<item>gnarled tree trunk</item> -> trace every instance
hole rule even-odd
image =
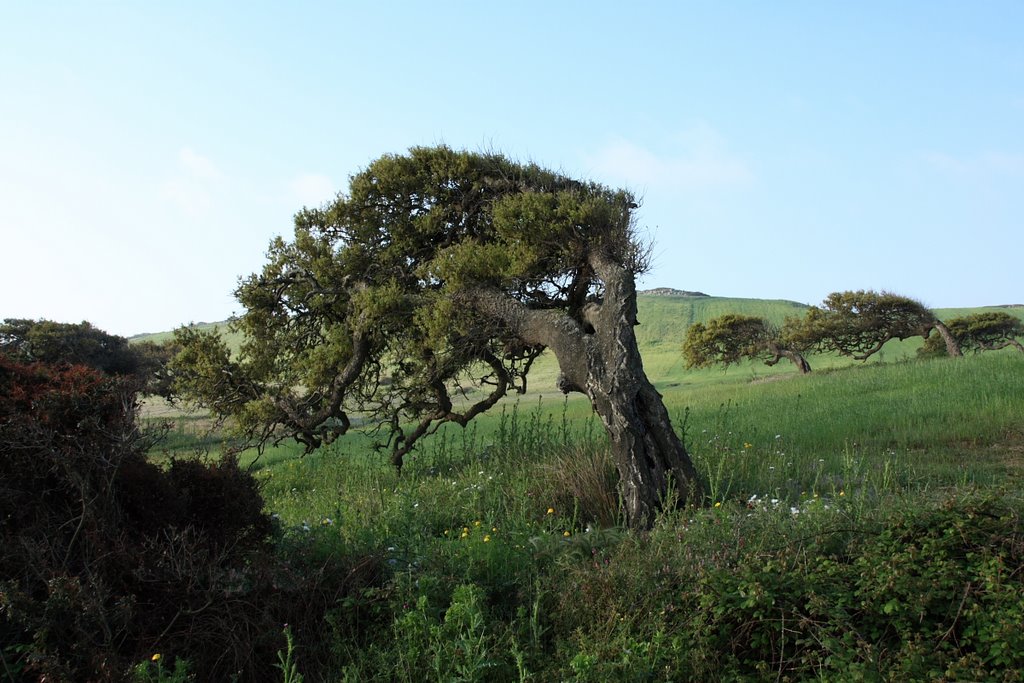
[[[765,361],[765,365],[774,366],[782,358],[786,358],[792,362],[802,374],[807,374],[811,372],[811,366],[804,356],[800,353],[779,346],[771,342],[768,346],[768,350],[774,357]]]
[[[947,350],[948,355],[952,357],[962,357],[962,352],[956,339],[947,326],[941,321],[937,319],[934,322],[934,326],[944,340]]]
[[[703,488],[688,453],[673,428],[661,396],[646,377],[633,329],[636,324],[636,295],[633,275],[627,269],[593,255],[589,261],[605,286],[603,302],[588,304],[584,311],[533,310],[495,290],[474,289],[464,292],[463,300],[481,313],[498,319],[528,344],[543,344],[554,352],[560,367],[559,387],[563,392],[578,391],[586,394],[608,433],[620,478],[620,491],[628,523],[634,527],[649,527],[659,510],[701,501]]]

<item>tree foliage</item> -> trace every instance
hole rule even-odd
[[[810,367],[803,355],[803,349],[783,337],[783,332],[764,318],[733,314],[728,314],[691,325],[683,346],[683,353],[689,368],[736,364],[745,359],[762,361],[771,367],[784,358],[790,359],[802,373],[810,372]]]
[[[892,293],[859,290],[832,293],[824,301],[821,307],[811,307],[803,319],[789,318],[786,322],[787,337],[806,348],[814,348],[820,351],[831,351],[860,360],[865,360],[882,349],[885,343],[893,339],[905,339],[916,336],[927,337],[933,329],[938,330],[950,347],[950,355],[961,355],[942,322],[927,308],[916,300]]]
[[[311,450],[349,431],[355,414],[380,427],[381,441],[397,466],[418,440],[448,421],[463,425],[511,392],[525,392],[529,367],[545,348],[553,350],[561,368],[560,388],[587,393],[622,452],[618,470],[624,478],[632,467],[653,467],[659,471],[645,479],[664,492],[670,471],[679,490],[696,487],[694,472],[657,395],[644,376],[632,328],[636,322],[635,275],[646,267],[646,251],[635,238],[632,211],[637,206],[629,193],[557,174],[533,164],[519,164],[497,154],[455,151],[442,146],[382,157],[351,178],[348,191],[323,207],[297,213],[293,241],[274,240],[263,271],[244,280],[236,293],[246,312],[233,323],[246,339],[236,359],[215,336],[187,329],[177,333],[183,350],[174,367],[179,388],[224,416],[234,417],[251,443],[294,437]],[[658,493],[648,490],[643,514],[652,513]],[[651,428],[640,426],[637,420],[657,423]]]
[[[1013,346],[1024,354],[1024,347],[1018,339],[1024,338],[1024,323],[1019,318],[1000,311],[979,313],[950,319],[945,323],[962,351],[996,350]],[[919,350],[920,354],[926,356],[946,355],[948,350],[940,337],[934,335],[926,338],[924,346]]]
[[[62,323],[47,320],[5,319],[0,326],[0,351],[12,358],[26,363],[39,362],[50,364],[80,365],[92,368],[108,375],[127,376],[136,378],[145,394],[168,395],[169,381],[165,368],[172,355],[173,347],[149,342],[132,345],[123,337],[110,334],[85,321],[76,324]]]

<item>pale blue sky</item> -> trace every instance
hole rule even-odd
[[[0,228],[3,232],[0,316],[88,321],[122,336],[225,318],[238,308],[231,295],[238,278],[259,269],[270,237],[291,234],[291,216],[304,204],[319,204],[344,187],[348,177],[379,155],[437,143],[486,149],[635,191],[644,198],[639,220],[655,241],[656,263],[640,285],[702,290],[712,295],[819,301],[832,290],[886,288],[938,307],[1024,303],[1024,2],[621,2],[419,3],[11,2],[0,7]]]

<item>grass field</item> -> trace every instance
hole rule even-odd
[[[330,610],[319,633],[298,634],[297,668],[323,680],[553,681],[662,680],[1016,680],[1024,669],[1024,533],[1021,523],[1024,464],[1024,357],[1012,350],[954,359],[916,361],[913,341],[894,344],[866,365],[834,357],[812,357],[815,372],[806,377],[785,366],[744,365],[725,370],[686,371],[681,365],[678,342],[691,322],[730,311],[781,317],[801,311],[798,304],[736,299],[643,298],[638,331],[648,372],[656,383],[711,495],[707,506],[666,513],[647,534],[622,529],[605,438],[586,401],[552,392],[554,366],[540,362],[528,396],[508,401],[463,429],[451,426],[424,442],[399,474],[358,434],[304,457],[288,444],[243,459],[260,482],[268,513],[277,520],[279,549],[330,563],[341,557],[380,565],[380,584]],[[203,418],[171,431],[176,452],[194,445]]]

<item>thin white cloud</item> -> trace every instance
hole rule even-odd
[[[947,174],[969,179],[979,179],[992,176],[1011,176],[1024,174],[1024,155],[1012,154],[1001,152],[986,152],[967,157],[960,157],[940,152],[930,152],[923,155],[924,160],[931,168]]]
[[[178,157],[180,166],[192,177],[201,180],[219,182],[224,177],[221,171],[210,159],[199,154],[189,147],[185,147],[179,151]]]
[[[312,207],[317,207],[333,198],[337,194],[333,181],[325,175],[308,173],[296,177],[288,183],[288,188],[291,195],[301,206]]]
[[[588,160],[588,165],[599,178],[636,188],[649,188],[660,187],[681,191],[739,186],[750,182],[755,176],[745,161],[729,153],[721,136],[710,126],[702,124],[686,130],[669,140],[656,152],[623,138],[612,140]]]
[[[186,147],[179,150],[176,168],[174,174],[160,185],[159,190],[160,197],[191,218],[196,218],[207,214],[214,205],[215,196],[225,177],[213,161],[190,148]]]

